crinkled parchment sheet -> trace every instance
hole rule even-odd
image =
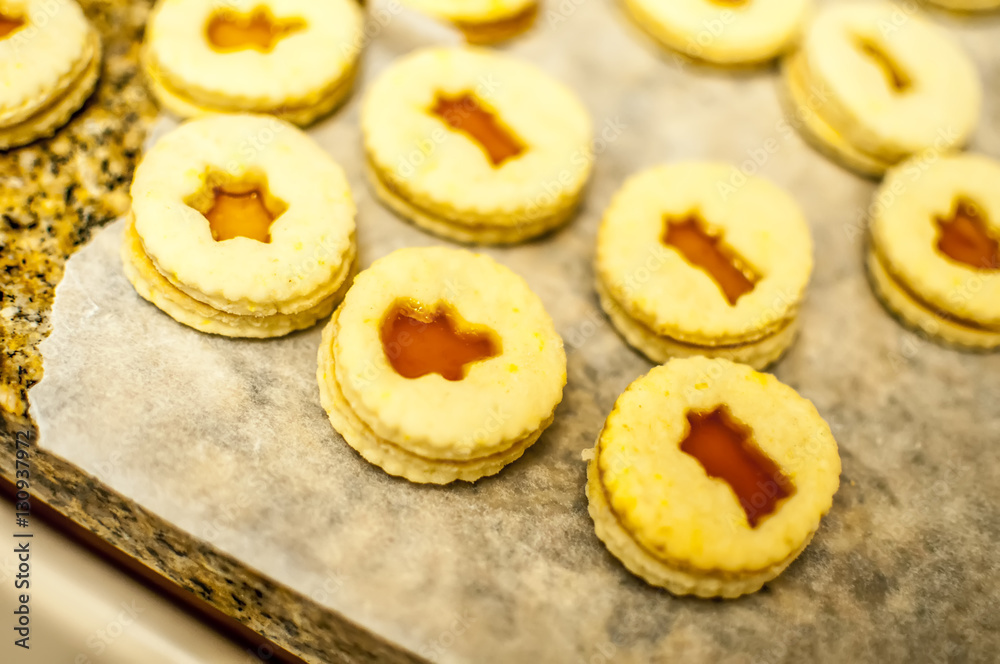
[[[274,341],[237,341],[201,334],[179,325],[137,296],[122,274],[117,252],[123,222],[110,225],[70,261],[55,301],[52,336],[44,343],[45,377],[30,395],[43,446],[199,539],[407,649],[448,662],[913,660],[964,661],[991,659],[1000,648],[996,543],[1000,537],[1000,356],[948,351],[904,331],[875,301],[863,274],[861,220],[874,186],[828,163],[781,122],[774,71],[732,75],[685,65],[659,54],[613,5],[595,0],[548,2],[534,31],[503,50],[534,62],[575,89],[594,117],[598,138],[595,176],[579,216],[564,230],[526,246],[485,251],[527,279],[546,305],[567,345],[570,380],[553,426],[523,458],[492,479],[442,488],[412,485],[368,465],[333,431],[320,406],[314,371],[321,327]],[[621,342],[597,308],[591,263],[599,215],[627,175],[655,163],[686,159],[721,159],[761,173],[791,191],[807,212],[817,247],[815,272],[802,313],[802,337],[773,372],[814,402],[835,431],[843,459],[842,484],[832,511],[805,554],[765,590],[736,602],[677,599],[631,576],[597,541],[586,507],[581,450],[591,445],[618,394],[651,366]],[[377,203],[364,182],[356,94],[345,109],[310,132],[347,170],[357,203],[360,250],[363,266],[399,247],[442,243],[396,218]],[[987,19],[972,23],[936,16],[976,58],[988,93],[974,148],[999,156],[1000,23]],[[422,45],[454,38],[405,12],[388,20],[368,49],[361,90],[394,59]]]

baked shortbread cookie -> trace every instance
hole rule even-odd
[[[974,349],[994,349],[1000,346],[1000,163],[981,155],[963,154],[930,160],[917,157],[890,171],[873,203],[867,264],[874,291],[889,310],[896,314],[903,322],[947,344]]]
[[[131,189],[132,207],[122,246],[123,270],[139,294],[179,322],[204,332],[234,337],[275,337],[310,326],[331,312],[347,289],[356,263],[355,207],[341,167],[299,129],[272,116],[214,115],[185,123],[159,140],[137,166]],[[255,149],[248,149],[250,137],[260,137]]]
[[[592,127],[588,114],[572,92],[531,65],[486,50],[467,48],[430,48],[399,59],[378,78],[365,96],[361,121],[371,183],[384,204],[422,228],[446,238],[469,243],[514,243],[534,237],[565,223],[574,212],[592,169]]]
[[[974,64],[943,30],[917,14],[908,13],[889,3],[849,3],[826,6],[806,30],[801,50],[788,57],[783,68],[786,112],[809,141],[845,166],[866,175],[882,176],[886,169],[912,155],[930,149],[942,152],[962,147],[975,129],[980,113],[982,89]]]
[[[520,277],[486,256],[442,247],[401,249],[378,261],[359,275],[325,330],[319,351],[317,375],[322,403],[335,430],[364,458],[389,473],[419,483],[445,484],[456,480],[473,481],[495,473],[520,457],[551,423],[566,381],[566,359],[562,342],[542,304]]]
[[[462,32],[467,42],[475,44],[484,44],[493,43],[509,39],[529,29],[536,19],[538,12],[538,0],[403,0],[405,4],[421,12],[448,22]]]
[[[757,64],[773,59],[792,47],[812,5],[812,0],[624,0],[624,5],[638,25],[664,46],[690,58],[721,65],[740,65]]]
[[[0,3],[0,150],[16,147],[53,134],[81,107],[93,91],[101,70],[101,42],[98,32],[88,22],[79,5],[72,0],[54,3],[46,0],[10,0]]]
[[[633,382],[619,398],[589,456],[587,494],[597,535],[630,572],[677,595],[734,597],[753,592],[778,575],[807,547],[838,490],[841,464],[835,439],[812,403],[772,376],[723,359],[694,358],[671,361]]]
[[[337,107],[345,100],[353,85],[364,37],[362,11],[354,0],[159,0],[149,19],[141,58],[152,91],[163,107],[181,117],[193,117],[215,112],[247,112],[271,114],[304,127]]]
[[[599,228],[596,255],[596,285],[602,306],[626,341],[658,364],[672,357],[699,355],[728,358],[760,369],[775,361],[794,340],[797,328],[797,313],[812,271],[812,243],[808,225],[799,206],[789,195],[763,178],[751,177],[739,189],[730,185],[732,166],[707,163],[682,163],[655,167],[631,177],[613,199]]]

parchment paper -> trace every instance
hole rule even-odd
[[[123,222],[110,225],[70,261],[55,301],[52,336],[44,343],[45,379],[30,393],[42,445],[196,537],[404,647],[436,660],[451,662],[918,660],[953,661],[991,660],[1000,647],[996,542],[1000,534],[1000,408],[1000,355],[965,354],[940,348],[905,331],[875,302],[862,271],[863,214],[874,187],[814,154],[780,118],[774,71],[734,75],[686,65],[659,53],[613,6],[594,0],[548,2],[533,32],[504,49],[537,64],[578,91],[596,121],[596,174],[579,217],[561,232],[525,246],[485,251],[523,276],[542,298],[567,344],[570,380],[553,426],[523,458],[492,479],[441,488],[411,485],[367,464],[333,431],[321,407],[314,375],[320,328],[272,341],[236,341],[198,333],[179,325],[137,296],[122,275],[117,251]],[[802,337],[773,372],[814,401],[839,440],[844,466],[841,491],[811,546],[785,573],[757,595],[727,603],[673,598],[630,575],[598,542],[587,512],[580,450],[590,446],[618,394],[652,365],[625,346],[599,311],[592,287],[593,243],[601,212],[626,175],[661,161],[724,159],[746,173],[759,172],[792,191],[809,216],[817,247],[815,272],[802,315]],[[398,247],[441,243],[383,210],[363,181],[357,94],[345,109],[310,132],[347,169],[359,209],[359,243],[364,266]],[[987,18],[968,24],[937,17],[977,59],[988,93],[974,148],[999,155],[1000,26]],[[392,60],[416,47],[455,38],[391,4],[377,4],[361,89]]]

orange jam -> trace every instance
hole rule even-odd
[[[380,337],[386,357],[396,372],[405,378],[416,378],[435,372],[451,382],[464,379],[467,365],[500,355],[500,342],[495,332],[484,326],[474,326],[468,323],[449,305],[440,303],[433,307],[426,307],[412,300],[398,300],[387,311],[380,326]]]
[[[747,263],[723,243],[721,237],[708,234],[696,214],[677,221],[667,219],[663,240],[665,244],[678,250],[689,263],[705,272],[717,283],[730,305],[735,305],[740,297],[753,290],[759,277]]]
[[[271,52],[278,42],[292,34],[305,28],[306,22],[300,19],[276,19],[266,7],[257,7],[250,13],[241,15],[229,10],[219,11],[212,15],[206,27],[206,36],[214,51],[221,52],[254,49],[264,53]]]
[[[989,270],[1000,269],[1000,242],[989,233],[986,218],[978,205],[966,198],[960,198],[955,202],[954,209],[949,218],[937,217],[936,221],[940,231],[937,246],[938,250],[953,260],[966,264],[976,269]]]
[[[20,17],[10,16],[0,12],[0,39],[3,39],[16,31],[25,25],[25,20]]]
[[[245,237],[265,243],[270,243],[270,226],[288,208],[283,202],[274,198],[274,209],[268,207],[266,185],[250,187],[228,186],[214,186],[211,206],[203,214],[208,220],[213,238],[219,242],[238,237]]]
[[[483,108],[471,93],[463,93],[453,97],[438,93],[436,97],[435,105],[430,109],[430,113],[444,120],[451,128],[463,133],[481,146],[493,166],[498,166],[508,159],[518,156],[525,150],[525,146],[514,134],[501,124],[492,112]]]
[[[791,482],[771,460],[753,443],[751,433],[747,428],[733,419],[724,405],[709,413],[688,412],[687,417],[691,429],[681,445],[681,450],[697,459],[710,477],[722,479],[731,487],[746,515],[750,526],[755,529],[760,521],[775,511],[780,501],[794,493],[794,487]]]
[[[912,81],[906,73],[879,44],[873,40],[865,38],[861,38],[857,40],[857,48],[875,63],[883,73],[892,90],[898,93],[906,92],[912,85]]]

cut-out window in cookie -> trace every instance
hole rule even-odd
[[[211,47],[218,52],[227,52],[254,49],[263,53],[270,53],[279,42],[306,27],[306,22],[298,18],[276,19],[267,7],[259,6],[247,14],[240,14],[231,9],[223,9],[213,14],[206,25],[206,36]]]
[[[452,306],[441,302],[429,307],[410,299],[396,300],[386,312],[380,325],[380,337],[386,357],[396,372],[404,378],[417,378],[435,372],[450,381],[463,380],[470,364],[498,356],[501,352],[501,342],[496,333],[486,326],[473,325],[464,320]]]
[[[662,240],[668,246],[677,250],[689,264],[705,272],[717,284],[730,305],[735,306],[739,298],[753,290],[760,277],[748,263],[733,250],[725,244],[721,235],[708,232],[705,223],[698,214],[691,214],[681,218],[665,218],[665,229]]]
[[[856,40],[857,49],[881,70],[890,89],[896,93],[906,93],[912,86],[912,81],[904,69],[881,44],[874,40],[862,37]]]
[[[952,211],[945,217],[936,217],[935,221],[939,230],[937,245],[938,250],[950,259],[980,270],[1000,270],[1000,243],[995,235],[991,234],[985,213],[979,205],[965,197],[958,197],[954,203]]]
[[[269,191],[266,178],[261,174],[249,174],[239,179],[235,179],[210,170],[205,177],[205,183],[202,189],[186,199],[185,203],[199,212],[207,219],[214,239],[219,242],[238,237],[244,237],[270,244],[271,239],[270,230],[273,223],[288,209],[288,205]]]
[[[444,121],[450,128],[464,134],[482,148],[493,167],[501,166],[507,160],[518,156],[526,150],[526,146],[509,128],[505,127],[496,114],[484,107],[473,94],[466,92],[455,95],[450,95],[438,92],[434,105],[429,112]]]
[[[23,17],[8,13],[0,8],[0,39],[4,39],[23,27],[27,23]]]
[[[746,515],[750,528],[756,528],[763,519],[775,512],[782,500],[794,494],[795,489],[790,479],[783,474],[778,465],[756,446],[749,428],[735,420],[724,405],[708,413],[687,412],[689,431],[680,448],[685,453],[695,458],[702,466],[709,477],[723,480],[732,490]]]

